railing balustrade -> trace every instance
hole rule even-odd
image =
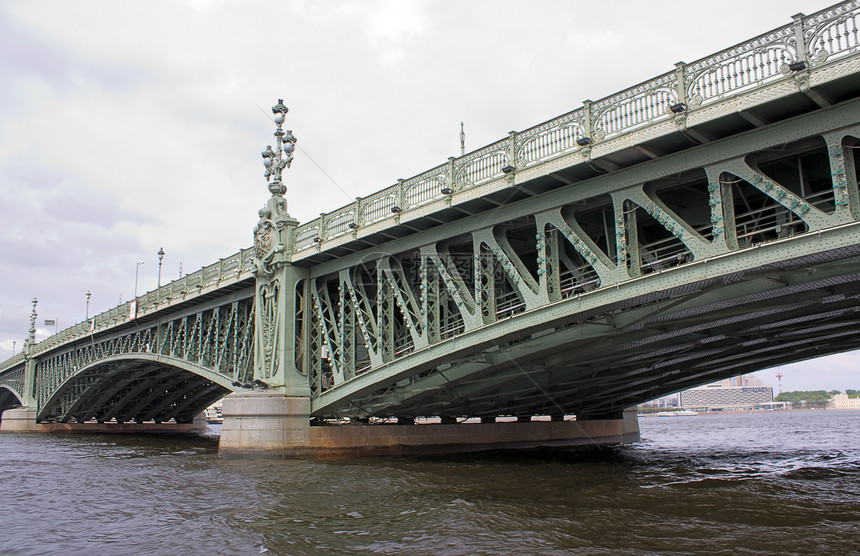
[[[860,32],[856,21],[860,18],[860,1],[852,0],[824,10],[689,64],[679,63],[674,70],[595,102],[587,101],[583,107],[520,132],[512,132],[509,138],[487,146],[397,184],[299,227],[296,231],[295,251],[301,252],[323,241],[347,233],[339,224],[336,232],[322,233],[321,223],[347,212],[355,215],[353,229],[387,220],[394,221],[398,214],[419,206],[446,198],[445,188],[455,192],[470,189],[503,176],[502,168],[508,166],[520,170],[642,128],[673,119],[679,112],[688,113],[791,75],[794,71],[789,66],[801,61],[808,69],[842,58],[860,49]]]
[[[165,285],[137,297],[137,317],[142,316],[172,302],[184,300],[190,295],[197,295],[207,288],[221,285],[230,281],[237,281],[248,277],[253,269],[253,248],[248,248],[192,273],[172,281]],[[81,338],[95,332],[133,320],[131,312],[131,303],[127,302],[92,317],[87,321],[76,324],[57,333],[38,343],[34,354],[39,354],[75,339]],[[24,358],[22,353],[4,363],[0,371],[13,365],[12,361],[17,361],[16,357]]]

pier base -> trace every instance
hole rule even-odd
[[[172,422],[162,423],[147,422],[143,423],[117,423],[113,422],[99,423],[95,422],[77,423],[40,423],[36,425],[36,432],[53,433],[51,432],[66,433],[95,434],[129,434],[133,435],[156,434],[198,434],[207,428],[205,421],[200,422],[196,418],[193,423],[176,423]]]
[[[94,421],[83,423],[38,423],[36,419],[37,411],[25,408],[17,408],[4,411],[0,420],[0,432],[78,433],[107,434],[174,434],[199,433],[208,427],[204,417],[201,413],[194,419],[193,423],[177,423],[173,422],[161,423],[150,422],[142,423],[117,423],[113,422],[99,423]]]
[[[222,413],[223,421],[219,447],[219,454],[226,457],[302,457],[310,454],[310,400],[306,397],[291,397],[271,391],[260,390],[229,394],[222,402]]]
[[[635,408],[614,419],[564,420],[543,420],[500,422],[466,422],[453,424],[431,423],[397,424],[373,424],[359,423],[310,425],[308,398],[292,398],[271,392],[252,392],[233,394],[225,398],[222,408],[224,420],[219,449],[220,456],[231,458],[256,457],[331,459],[359,457],[469,453],[473,452],[551,449],[585,446],[595,446],[634,442],[639,440],[639,429]]]
[[[11,409],[4,411],[0,417],[0,432],[25,432],[36,431],[37,425],[36,419],[37,411],[34,409],[29,409],[24,406],[19,408]]]
[[[446,454],[504,451],[519,451],[608,445],[635,442],[640,439],[636,410],[624,413],[623,418],[599,420],[534,420],[527,422],[466,422],[454,424],[354,424],[310,427],[310,442],[313,455],[319,459],[377,456]]]

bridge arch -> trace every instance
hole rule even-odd
[[[37,420],[43,422],[103,422],[113,420],[117,422],[164,422],[172,419],[179,423],[188,423],[208,406],[234,390],[230,378],[178,358],[146,353],[132,353],[106,357],[81,368],[65,379],[39,409]]]
[[[0,385],[0,416],[2,412],[22,405],[23,397],[14,389],[7,385]]]

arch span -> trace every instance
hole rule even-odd
[[[104,422],[114,420],[119,423],[128,422],[165,422],[171,420],[181,423],[189,423],[204,409],[234,389],[229,378],[177,358],[145,353],[134,353],[108,357],[81,368],[59,385],[38,413],[37,420],[41,422]]]
[[[0,416],[2,416],[2,412],[23,405],[22,401],[22,397],[20,394],[10,387],[5,385],[0,385]]]

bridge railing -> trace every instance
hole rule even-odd
[[[247,248],[194,272],[172,281],[165,285],[137,297],[136,315],[130,301],[95,316],[87,322],[78,323],[49,337],[36,345],[34,354],[43,353],[68,342],[129,321],[198,295],[206,289],[242,280],[250,276],[253,269],[254,248]],[[24,354],[18,354],[22,359]]]
[[[509,137],[441,165],[318,218],[297,228],[295,249],[298,253],[371,224],[396,221],[402,213],[432,202],[442,200],[453,193],[473,188],[504,176],[504,170],[524,169],[582,149],[590,149],[613,138],[673,119],[680,114],[688,114],[781,79],[789,78],[793,73],[834,61],[860,49],[858,26],[860,15],[860,1],[852,0],[821,11],[808,17],[798,16],[789,24],[689,64],[679,63],[674,70],[597,101],[586,101],[582,107],[523,131],[510,133]]]
[[[19,352],[4,362],[0,363],[0,374],[24,362],[25,361],[25,357],[23,352]]]

